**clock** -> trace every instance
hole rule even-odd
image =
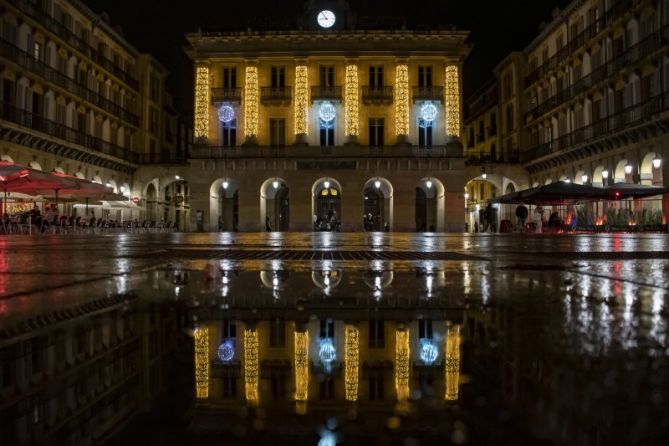
[[[329,10],[324,10],[319,12],[317,16],[317,21],[319,25],[323,28],[331,28],[335,24],[336,18],[335,14]]]

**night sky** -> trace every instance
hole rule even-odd
[[[198,31],[254,28],[258,29],[270,23],[278,25],[272,28],[284,28],[304,12],[304,0],[131,0],[84,0],[96,13],[107,11],[112,25],[121,28],[124,35],[138,50],[151,53],[171,71],[168,83],[177,100],[177,106],[185,113],[192,114],[192,63],[182,50],[186,42],[183,33]],[[466,98],[491,76],[491,69],[511,51],[522,49],[539,33],[539,23],[550,21],[552,10],[556,7],[564,7],[569,0],[427,0],[423,1],[407,0],[401,2],[394,0],[350,0],[351,9],[360,17],[398,17],[406,19],[407,27],[456,25],[457,29],[471,31],[470,39],[473,49],[465,65],[464,93]]]

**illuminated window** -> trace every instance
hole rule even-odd
[[[326,121],[319,117],[319,132],[320,146],[324,147],[327,146],[335,146],[335,137],[334,133],[335,125],[336,118],[330,121]]]
[[[419,147],[425,148],[426,147],[431,147],[433,143],[433,121],[425,121],[423,118],[419,117],[418,120]]]
[[[225,147],[233,147],[237,145],[236,136],[237,131],[236,118],[228,122],[221,122],[221,145]]]

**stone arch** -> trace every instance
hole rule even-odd
[[[386,227],[391,230],[393,226],[393,187],[388,179],[381,177],[376,177],[368,180],[363,187],[363,206],[365,215],[372,215],[372,220],[369,226],[370,230],[383,231]]]
[[[614,183],[626,183],[630,182],[630,176],[625,171],[625,166],[630,162],[626,159],[621,159],[617,164],[614,173]]]
[[[576,184],[587,184],[587,182],[588,178],[587,177],[585,183],[583,180],[583,176],[587,174],[586,173],[585,170],[578,170],[575,175],[573,181]]]
[[[420,180],[416,186],[415,217],[416,231],[421,232],[427,232],[444,231],[445,213],[445,188],[443,184],[439,179],[431,177],[425,177]]]
[[[321,177],[314,182],[312,186],[312,214],[314,217],[314,227],[318,230],[328,230],[327,221],[328,215],[332,215],[339,224],[342,220],[342,207],[343,191],[339,181],[330,177]],[[337,229],[330,226],[330,230]]]
[[[7,162],[14,163],[14,162],[13,158],[9,155],[8,155],[5,154],[0,156],[0,160],[3,161]]]
[[[289,230],[290,224],[290,206],[289,187],[284,179],[277,177],[267,179],[263,182],[260,188],[260,209],[261,227],[265,228],[268,221],[273,231],[285,231]]]
[[[85,179],[85,174],[80,171],[76,172],[75,175],[76,177],[81,179]]]
[[[228,232],[231,231],[238,231],[239,225],[239,185],[236,180],[228,178],[219,178],[213,182],[210,188],[210,217],[209,219],[211,232],[215,230]]]
[[[592,181],[592,185],[598,187],[603,187],[605,182],[604,173],[602,173],[606,170],[603,165],[599,165],[594,169],[591,180]],[[608,176],[608,172],[607,170],[607,174]]]
[[[552,183],[553,182],[551,178],[549,177],[544,181],[544,185],[547,185]]]
[[[663,179],[661,165],[661,157],[655,152],[650,152],[644,156],[640,165],[640,176],[641,184],[648,185],[655,185],[659,186],[663,185]],[[659,160],[660,165],[656,168],[654,165],[654,160]]]

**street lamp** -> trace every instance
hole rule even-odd
[[[587,174],[583,174],[581,177],[582,182],[583,184],[587,183],[588,179],[588,175]]]
[[[662,163],[662,159],[658,156],[657,156],[653,159],[652,164],[655,169],[659,169],[660,168]]]
[[[483,180],[487,179],[487,173],[483,172],[481,176]]]
[[[381,186],[381,181],[377,180],[374,183],[375,188],[379,189]]]
[[[178,180],[180,180],[180,176],[179,175],[175,175],[175,179]]]
[[[278,189],[278,188],[280,184],[278,180],[276,179],[275,179],[272,184],[274,189]]]
[[[429,189],[431,189],[433,184],[431,180],[428,179],[426,182],[426,187]]]
[[[326,189],[329,189],[330,187],[330,182],[327,180],[325,180],[323,184]]]
[[[603,170],[602,173],[602,178],[605,180],[607,180],[609,176],[609,171],[607,170]]]
[[[632,172],[633,166],[631,164],[627,163],[624,167],[624,171],[626,175],[630,175]]]
[[[227,190],[229,186],[229,182],[226,180],[224,180],[222,184],[222,187],[226,190]]]

